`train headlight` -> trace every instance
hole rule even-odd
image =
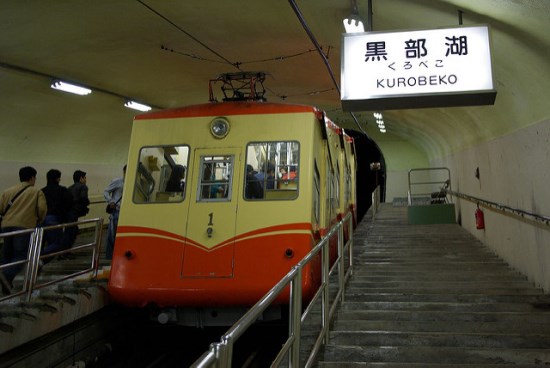
[[[215,137],[219,139],[224,138],[229,133],[230,127],[229,122],[224,118],[215,118],[210,124],[210,128],[211,134]]]

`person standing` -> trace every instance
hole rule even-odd
[[[72,207],[73,203],[73,198],[71,192],[65,187],[60,185],[61,177],[61,171],[54,169],[50,169],[47,174],[47,185],[41,189],[45,196],[48,209],[46,217],[42,225],[44,227],[58,225],[67,222],[68,214]],[[50,254],[65,249],[65,244],[63,244],[63,228],[57,229],[47,229],[44,233],[45,246],[40,255]],[[52,257],[43,259],[45,263],[50,262]]]
[[[6,233],[21,230],[34,228],[39,224],[43,222],[47,213],[47,204],[46,199],[42,191],[34,187],[36,180],[37,171],[33,167],[27,166],[19,170],[20,183],[5,190],[0,197],[0,212],[2,215],[1,233]],[[2,264],[6,264],[26,259],[28,254],[30,242],[30,233],[22,235],[12,236],[4,238],[4,245],[2,249]],[[13,287],[13,280],[18,273],[24,268],[23,263],[5,268],[0,271],[0,281],[3,294],[10,294]]]
[[[259,199],[263,198],[263,190],[262,186],[260,182],[256,176],[256,172],[251,165],[247,165],[246,170],[247,170],[246,179],[245,194],[245,198],[250,199]]]
[[[86,172],[77,169],[73,174],[73,184],[68,189],[72,196],[72,205],[67,214],[66,223],[77,222],[79,217],[85,216],[89,211],[88,207],[90,203],[88,196],[88,192]],[[69,249],[74,245],[78,232],[78,225],[66,227],[63,236],[62,245],[62,249]],[[59,258],[73,258],[71,254],[68,253]]]
[[[126,172],[126,165],[123,166],[123,177],[114,179],[105,189],[103,193],[111,212],[110,212],[106,250],[106,259],[111,260],[113,255],[115,238],[116,236],[116,231],[118,224],[119,213],[123,190],[124,180]]]

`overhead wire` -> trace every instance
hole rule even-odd
[[[280,56],[268,59],[256,60],[241,62],[232,62],[197,38],[189,32],[185,30],[155,9],[150,6],[141,0],[136,0],[141,4],[156,15],[158,16],[181,32],[218,57],[226,63],[241,71],[243,70],[239,67],[243,64],[262,62],[282,60],[303,55],[311,52],[315,52],[317,50],[309,50],[295,54],[283,56]],[[166,45],[161,45],[161,49],[166,51],[175,53],[198,60],[213,62],[219,62],[221,61],[204,58],[193,54],[181,52],[165,46]],[[283,99],[287,97],[276,93],[274,95],[278,96]]]
[[[168,18],[141,0],[136,0],[141,4],[155,14],[183,33],[209,51],[223,60],[227,63],[241,71],[240,67],[236,63],[232,62],[216,51],[210,47],[190,33],[185,30],[176,24]]]
[[[187,53],[170,48],[164,45],[161,45],[161,49],[170,52],[178,54],[184,56],[189,57],[189,58],[201,61],[206,61],[216,63],[221,63],[225,64],[226,62],[222,60],[217,60],[205,58],[194,54]]]
[[[323,52],[321,46],[317,41],[313,33],[312,33],[295,1],[293,0],[288,0],[303,27],[322,59],[328,71],[337,92],[340,94],[340,87],[333,72],[327,57]],[[224,61],[240,71],[242,71],[240,67],[244,62],[232,62],[187,31],[182,28],[165,16],[141,0],[136,0],[141,4],[155,14],[183,33],[209,51]],[[350,114],[357,126],[363,134],[368,135],[360,125],[356,116],[351,112]],[[201,60],[214,61],[201,58],[195,55],[182,53],[183,55]],[[171,49],[165,48],[164,46],[160,46],[167,51],[178,52]],[[246,62],[247,63],[269,61],[269,60],[262,60]],[[298,56],[302,54],[299,54],[288,56],[291,57]],[[281,61],[281,57],[277,58]],[[276,58],[270,60],[277,60]]]
[[[326,67],[330,77],[339,95],[340,93],[340,87],[336,79],[335,75],[325,54],[324,54],[320,45],[316,39],[315,36],[307,24],[304,17],[295,1],[296,0],[288,0],[290,5],[295,13],[299,21],[315,47],[322,59]],[[351,111],[350,113],[355,123],[361,132],[367,136],[369,136],[362,127],[361,127],[357,118]]]

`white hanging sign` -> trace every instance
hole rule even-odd
[[[494,104],[496,93],[493,82],[489,32],[487,25],[410,31],[344,34],[341,70],[341,98],[344,111],[385,110],[391,109]]]

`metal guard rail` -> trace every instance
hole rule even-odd
[[[412,197],[419,196],[431,195],[432,192],[413,193],[412,186],[417,185],[428,185],[443,184],[443,189],[445,185],[449,185],[449,189],[451,182],[450,170],[446,167],[435,167],[431,168],[420,168],[410,169],[408,173],[408,206],[412,205]],[[415,172],[434,172],[436,171],[443,171],[447,173],[447,177],[445,180],[441,180],[422,182],[417,182],[411,181],[411,175]]]
[[[529,212],[524,210],[513,208],[509,206],[486,200],[447,189],[446,192],[452,195],[469,201],[483,206],[487,208],[494,209],[507,213],[511,213],[517,217],[523,219],[527,218],[550,227],[550,217],[545,216]]]
[[[92,278],[96,277],[98,272],[101,240],[102,239],[103,219],[99,218],[44,227],[38,227],[34,229],[29,229],[6,233],[0,233],[0,239],[30,233],[29,248],[26,259],[0,265],[0,270],[7,268],[14,265],[22,264],[27,266],[24,275],[22,289],[4,297],[0,297],[0,301],[11,299],[19,296],[23,296],[27,302],[31,301],[33,291],[74,278],[87,273],[92,273]],[[43,283],[38,283],[38,275],[39,263],[42,258],[54,257],[65,253],[74,252],[79,252],[87,249],[92,249],[92,257],[90,267]],[[95,222],[95,230],[93,242],[74,246],[71,248],[43,256],[40,254],[42,245],[43,237],[45,231],[80,225],[90,224]]]
[[[290,368],[299,367],[301,332],[301,326],[311,312],[316,301],[321,297],[322,319],[321,330],[304,367],[311,367],[316,356],[323,342],[328,340],[329,332],[329,324],[335,312],[337,303],[343,300],[343,293],[344,285],[352,274],[353,264],[353,229],[351,213],[348,213],[337,225],[333,227],[321,241],[245,314],[222,336],[220,342],[211,344],[209,350],[193,363],[192,367],[198,368],[209,367],[225,368],[231,367],[233,347],[237,340],[260,316],[263,312],[290,283],[289,318],[289,336],[271,366],[278,366],[289,351],[288,362]],[[322,265],[322,284],[302,315],[302,293],[301,284],[303,267],[312,260],[321,251]],[[329,269],[329,241],[336,232],[338,233],[338,256],[332,269]],[[329,293],[329,277],[337,268],[338,272],[338,291],[331,306],[330,304]],[[348,224],[348,242],[344,245],[344,223]],[[346,271],[345,267],[345,256],[347,250],[349,264]]]

